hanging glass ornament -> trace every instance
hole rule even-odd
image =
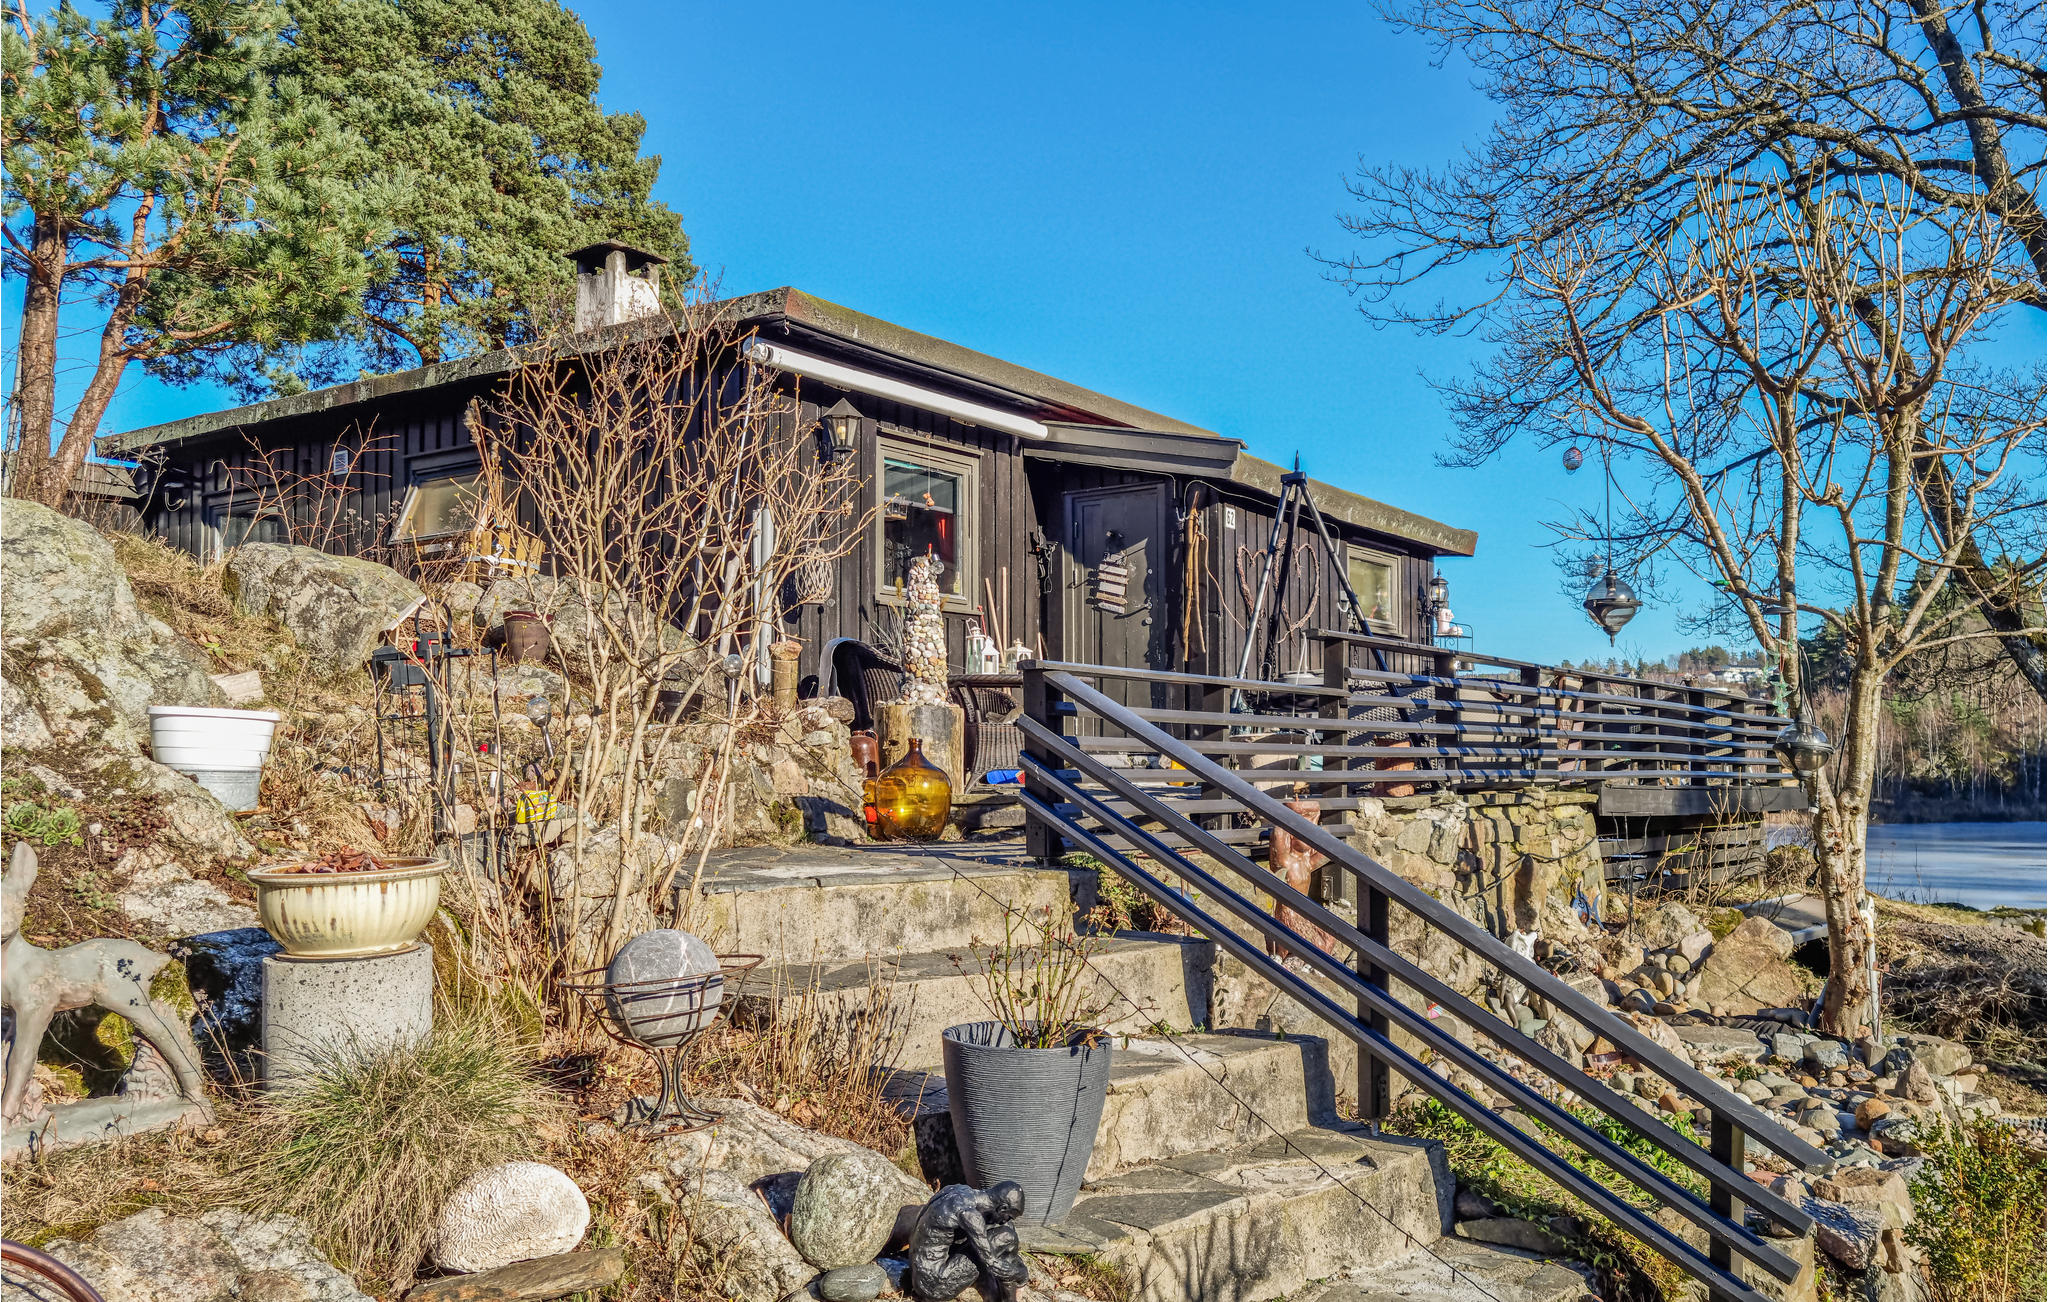
[[[1802,778],[1817,772],[1834,753],[1835,747],[1824,731],[1812,722],[1797,720],[1777,734],[1772,747],[1791,769]]]
[[[1608,634],[1612,646],[1616,635],[1635,615],[1642,605],[1629,585],[1609,568],[1593,585],[1582,602],[1583,607],[1596,624]]]
[[[1565,469],[1568,473],[1577,472],[1582,466],[1585,460],[1583,450],[1576,446],[1569,446],[1563,454],[1563,464]]]

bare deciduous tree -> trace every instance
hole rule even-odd
[[[2016,315],[2031,322],[2044,301],[2039,6],[1899,7],[1882,0],[1709,8],[1424,0],[1399,18],[1469,60],[1507,111],[1479,151],[1440,173],[1366,167],[1352,187],[1362,206],[1347,224],[1366,248],[1330,265],[1374,317],[1440,331],[1481,328],[1497,347],[1472,376],[1445,385],[1460,431],[1449,461],[1474,464],[1521,436],[1561,443],[1592,432],[1630,481],[1620,546],[1639,561],[1679,565],[1728,594],[1718,613],[1776,653],[1796,694],[1800,618],[1832,625],[1853,651],[1838,757],[1812,784],[1833,970],[1824,1016],[1830,1029],[1853,1034],[1866,1014],[1863,848],[1886,674],[1905,657],[1959,639],[1995,636],[2038,685],[2041,653],[2024,592],[2040,575],[2041,375],[1987,371],[1977,358],[1988,334]],[[1463,302],[1411,303],[1415,285],[1431,277],[1469,290]],[[1937,598],[1954,584],[1970,594],[1983,618]],[[1584,519],[1563,529],[1587,537],[1607,530]]]
[[[800,567],[837,556],[858,541],[857,474],[849,463],[821,460],[798,401],[740,355],[741,328],[702,299],[671,314],[671,331],[587,353],[536,347],[476,428],[499,516],[516,513],[544,542],[548,580],[535,582],[553,608],[557,653],[593,696],[593,726],[577,740],[558,783],[588,818],[620,828],[620,870],[609,931],[620,929],[632,892],[667,886],[678,864],[658,863],[636,881],[653,777],[672,760],[681,732],[674,725],[679,702],[723,719],[725,743],[698,779],[697,813],[675,853],[694,844],[701,862],[716,835],[734,743],[750,717],[767,706],[746,686],[779,632],[783,586]],[[580,876],[590,837],[580,818],[569,838]],[[727,657],[739,657],[741,678],[728,684]],[[584,937],[592,953],[604,952],[600,937]]]

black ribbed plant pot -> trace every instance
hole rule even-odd
[[[1061,1221],[1072,1209],[1095,1143],[1109,1079],[1111,1048],[1108,1037],[1093,1031],[1078,1032],[1064,1048],[1018,1048],[1011,1033],[998,1021],[954,1025],[942,1034],[942,1052],[951,1118],[967,1182],[982,1189],[1012,1179],[1025,1189],[1022,1221],[1047,1225]]]

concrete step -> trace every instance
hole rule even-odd
[[[1249,1144],[1275,1132],[1289,1133],[1335,1117],[1324,1042],[1311,1038],[1284,1040],[1262,1035],[1193,1033],[1170,1037],[1134,1036],[1114,1040],[1108,1094],[1087,1176],[1099,1180],[1150,1162]],[[888,1091],[912,1118],[925,1177],[943,1183],[962,1182],[943,1076],[937,1072],[895,1072]]]
[[[1046,910],[1059,926],[1072,916],[1068,873],[1031,866],[1018,847],[999,846],[952,854],[939,847],[836,847],[801,845],[790,847],[749,847],[713,854],[692,899],[682,900],[685,925],[705,937],[721,953],[761,953],[771,964],[856,959],[872,954],[942,951],[1001,939],[1006,910],[1020,910],[1034,919]],[[679,891],[691,893],[687,872]]]
[[[860,1027],[885,1045],[879,1059],[888,1067],[935,1070],[942,1065],[941,1034],[948,1026],[990,1018],[983,980],[987,965],[965,946],[955,949],[771,964],[756,970],[728,997],[737,1021],[755,1025],[772,1015],[813,1017],[826,1026]],[[1189,1031],[1208,1022],[1214,946],[1206,941],[1145,933],[1122,933],[1106,938],[1089,962],[1097,977],[1089,1001],[1103,1009],[1095,1024],[1110,1032],[1134,1034],[1159,1028]],[[828,901],[843,893],[827,891]]]
[[[1390,1263],[1441,1240],[1449,1220],[1453,1186],[1439,1146],[1425,1141],[1369,1137],[1360,1127],[1308,1127],[1241,1147],[1147,1163],[1085,1184],[1072,1214],[1059,1227],[1028,1227],[1019,1236],[1035,1251],[1097,1254],[1124,1267],[1138,1283],[1133,1302],[1257,1302],[1296,1295],[1313,1284]]]
[[[1572,1302],[1595,1290],[1590,1270],[1581,1263],[1548,1259],[1514,1249],[1446,1237],[1437,1243],[1360,1276],[1333,1281],[1303,1295],[1301,1302]]]

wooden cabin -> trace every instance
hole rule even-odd
[[[970,624],[999,629],[1047,657],[1176,671],[1236,673],[1249,636],[1254,675],[1315,668],[1310,632],[1344,624],[1335,569],[1341,563],[1373,632],[1429,640],[1428,587],[1439,557],[1472,555],[1476,535],[1320,481],[1307,482],[1339,560],[1305,523],[1288,554],[1275,617],[1252,629],[1251,603],[1285,473],[1233,439],[785,287],[726,303],[748,336],[747,361],[770,368],[807,405],[858,413],[857,468],[875,511],[869,534],[838,561],[829,596],[785,610],[786,634],[804,642],[803,674],[812,693],[833,686],[820,652],[840,637],[890,647],[899,636],[903,564],[929,546],[941,555],[950,660],[961,667]],[[508,349],[113,435],[101,442],[106,455],[142,462],[140,514],[149,529],[202,558],[247,541],[285,540],[289,532],[248,485],[277,471],[347,484],[344,502],[327,501],[326,549],[387,558],[426,555],[463,529],[461,508],[480,471],[467,426],[473,402],[497,394],[522,359]],[[579,250],[578,334],[564,352],[597,351],[668,327],[652,292],[660,261],[621,245]]]

